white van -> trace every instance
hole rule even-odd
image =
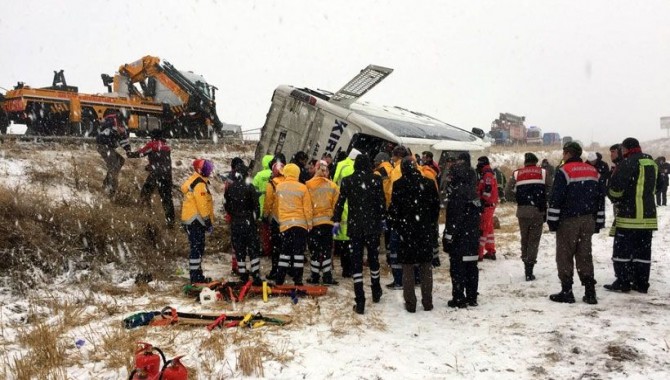
[[[393,69],[370,65],[361,72],[335,94],[320,90],[316,91],[306,88],[301,89],[287,85],[280,85],[274,92],[272,103],[255,152],[254,172],[259,171],[263,155],[282,153],[289,159],[298,151],[305,151],[311,159],[320,159],[324,153],[330,153],[334,159],[340,151],[348,152],[354,147],[372,158],[380,151],[390,151],[395,145],[403,145],[419,156],[423,151],[431,151],[442,168],[447,157],[465,151],[482,151],[491,145],[483,140],[484,132],[476,127],[470,132],[443,122],[426,115],[395,106],[378,106],[357,100],[390,74]]]

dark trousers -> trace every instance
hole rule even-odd
[[[415,293],[415,284],[414,268],[418,267],[420,282],[421,280],[421,290],[422,304],[425,309],[432,309],[432,290],[433,284],[432,267],[432,263],[422,263],[417,265],[409,264],[403,264],[403,293],[405,304],[408,309],[415,309],[416,307],[417,299]]]
[[[478,254],[479,242],[478,235],[474,234],[475,238],[465,239],[461,242],[455,241],[454,247],[458,247],[449,253],[450,267],[450,274],[452,282],[452,297],[454,301],[471,300],[476,301],[478,294],[478,280],[479,276],[478,265]]]
[[[279,285],[283,284],[286,276],[287,272],[291,275],[295,284],[302,284],[303,272],[305,256],[304,255],[308,233],[306,229],[299,227],[292,227],[282,233],[282,251],[280,257],[277,271],[276,282]]]
[[[157,173],[153,171],[147,176],[140,193],[140,197],[143,203],[149,207],[151,207],[151,197],[155,189],[157,189],[162,202],[162,206],[164,210],[166,223],[169,225],[173,225],[175,218],[175,213],[172,195],[172,178],[171,173]]]
[[[537,258],[544,220],[542,215],[538,215],[537,217],[518,218],[521,240],[521,258],[524,263],[529,264],[536,264]]]
[[[103,181],[103,185],[105,192],[109,195],[113,195],[116,193],[118,186],[118,176],[122,167],[124,164],[125,160],[115,149],[102,145],[97,145],[97,150],[105,162],[107,171],[106,175]]]
[[[332,280],[332,252],[333,248],[332,225],[326,224],[314,226],[309,233],[308,244],[310,255],[311,279],[318,280],[322,272],[324,280]]]
[[[238,223],[232,222],[231,229],[231,242],[235,252],[238,264],[238,271],[242,282],[247,282],[250,272],[254,279],[259,278],[260,264],[260,249],[257,228],[255,224],[250,225],[245,222]],[[249,270],[247,270],[247,261],[249,264]]]
[[[352,248],[350,240],[333,240],[334,244],[334,251],[335,255],[339,255],[342,272],[342,277],[352,277],[352,270],[353,272],[352,263]]]
[[[574,267],[576,266],[578,275],[583,286],[595,284],[592,257],[592,236],[595,231],[595,220],[593,215],[582,215],[584,216],[571,217],[561,221],[556,232],[556,259],[558,271],[558,276],[563,286],[572,286],[573,282]]]
[[[400,244],[400,237],[398,233],[391,230],[389,234],[389,241],[388,245],[389,249],[389,253],[387,259],[389,265],[390,265],[393,278],[393,283],[396,285],[403,285],[403,265],[398,262],[398,252]],[[417,267],[412,268],[412,273],[414,274],[416,282],[420,282],[419,272]]]
[[[274,277],[277,272],[279,262],[279,258],[282,250],[282,237],[281,233],[279,229],[279,224],[273,219],[271,219],[270,226],[270,240],[272,248],[271,253],[271,261],[272,265],[271,270],[269,277]]]
[[[656,196],[656,202],[658,206],[666,206],[667,204],[667,188],[662,190],[657,189]]]
[[[377,295],[381,296],[380,273],[379,255],[380,237],[378,234],[370,234],[372,235],[354,236],[350,236],[353,254],[352,259],[354,290],[356,304],[365,304],[365,293],[363,287],[363,277],[362,273],[363,267],[363,251],[367,248],[367,259],[370,272],[373,298]]]
[[[625,283],[632,283],[642,290],[648,290],[649,284],[651,258],[652,230],[638,230],[617,228],[614,240],[613,257],[613,264],[616,278]]]
[[[189,274],[191,283],[204,282],[204,277],[201,265],[205,247],[205,234],[206,228],[201,223],[194,221],[193,223],[184,226],[187,233],[190,247],[189,264]]]

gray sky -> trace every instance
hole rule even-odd
[[[610,144],[632,135],[644,141],[667,136],[659,127],[659,117],[670,116],[670,0],[620,1],[509,1],[314,1],[97,1],[21,1],[3,1],[0,17],[0,86],[8,89],[19,81],[35,87],[50,86],[54,69],[64,69],[68,84],[79,86],[81,92],[106,92],[99,74],[112,74],[119,66],[147,55],[157,55],[180,69],[196,71],[220,89],[217,95],[219,117],[224,121],[249,129],[262,127],[274,88],[280,83],[336,91],[362,68],[371,63],[396,69],[390,77],[363,98],[374,103],[400,106],[424,113],[466,129],[477,127],[489,130],[491,121],[502,111],[526,116],[527,125],[538,125],[545,132],[558,132],[584,141]]]

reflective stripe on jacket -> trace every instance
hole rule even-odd
[[[326,224],[333,225],[332,218],[335,205],[339,196],[339,188],[334,182],[324,177],[314,177],[306,182],[307,187],[312,201],[312,225],[315,226]]]
[[[195,221],[200,222],[204,227],[209,223],[213,224],[214,220],[213,199],[209,187],[209,182],[208,178],[204,177],[197,173],[193,173],[181,186],[181,191],[184,196],[182,207],[181,216],[182,224],[190,225]]]
[[[272,179],[267,183],[266,188],[266,194],[263,209],[263,216],[270,216],[276,221],[278,221],[278,205],[276,197],[276,189],[280,183],[285,181],[285,176],[279,176]]]
[[[632,154],[619,163],[610,180],[610,184],[607,194],[616,207],[616,228],[631,229],[645,229],[658,230],[655,197],[656,180],[658,173],[658,166],[649,155],[640,152]]]
[[[282,233],[292,227],[300,227],[309,230],[312,226],[312,203],[310,195],[306,185],[298,182],[297,178],[285,177],[285,180],[276,186],[276,198],[279,228]]]

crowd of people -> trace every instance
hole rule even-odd
[[[288,163],[283,153],[262,157],[262,169],[252,177],[249,168],[239,156],[233,159],[225,182],[224,199],[225,221],[230,224],[234,260],[233,267],[243,281],[261,285],[261,255],[271,256],[271,267],[266,279],[284,285],[287,275],[294,285],[303,285],[304,271],[308,263],[307,284],[339,285],[334,272],[334,254],[340,258],[341,277],[353,279],[355,313],[365,314],[364,263],[369,269],[372,303],[380,302],[382,295],[380,252],[383,241],[392,279],[384,288],[403,291],[405,310],[414,313],[418,303],[414,287],[420,285],[421,304],[426,311],[433,309],[433,268],[440,265],[438,242],[449,256],[452,296],[447,306],[461,308],[478,306],[479,261],[496,259],[494,216],[497,205],[504,200],[515,202],[525,280],[532,281],[544,224],[556,235],[556,262],[561,291],[548,297],[554,302],[575,303],[572,287],[575,266],[584,291],[583,302],[597,304],[591,237],[605,227],[605,202],[608,197],[614,206],[614,220],[609,232],[614,238],[612,258],[615,280],[604,288],[611,291],[647,293],[649,286],[652,232],[657,229],[656,206],[665,206],[670,166],[662,156],[655,159],[643,152],[637,139],[628,138],[610,148],[611,167],[599,153],[591,153],[582,161],[583,149],[576,141],[564,144],[562,162],[555,168],[531,152],[524,154],[524,164],[507,179],[500,170],[492,169],[488,156],[478,157],[473,168],[469,152],[446,157],[441,168],[429,150],[417,156],[399,144],[371,157],[354,149],[333,159],[329,153],[311,161],[305,152],[296,152]],[[132,151],[122,121],[113,115],[105,119],[97,147],[109,170],[103,184],[106,192],[112,196],[116,190],[118,173],[125,160],[115,149],[123,146],[129,159],[148,156],[148,175],[140,194],[143,202],[148,204],[155,189],[159,191],[168,227],[174,225],[170,147],[158,130],[150,132],[151,140],[137,151]],[[189,275],[191,283],[209,282],[201,267],[207,233],[211,233],[215,224],[210,179],[215,167],[211,160],[195,159],[192,174],[180,187],[183,196],[181,222],[190,242]],[[445,226],[440,240],[438,219],[442,208],[445,212]]]

